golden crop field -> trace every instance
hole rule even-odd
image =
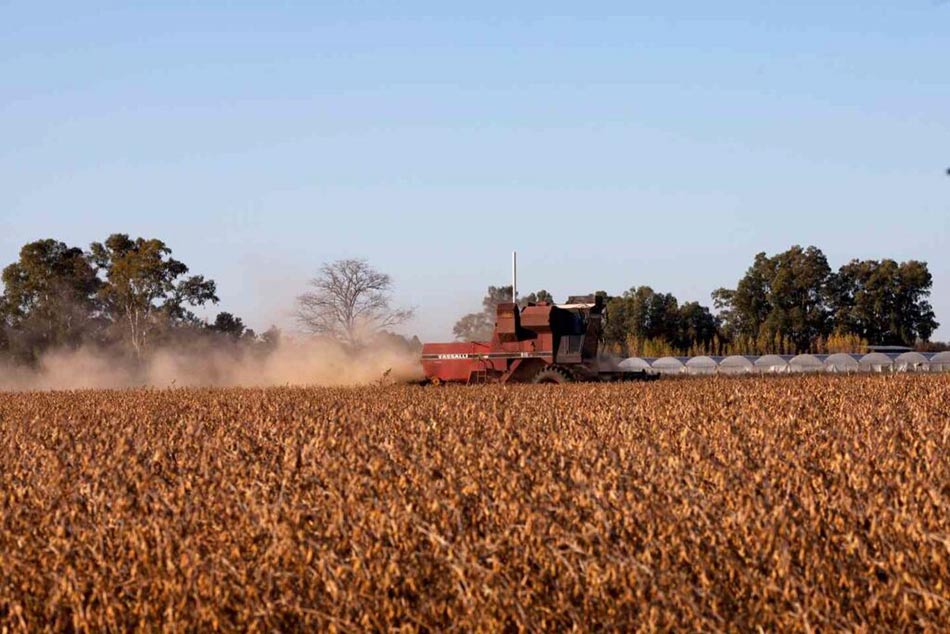
[[[251,630],[516,630],[891,631],[943,630],[950,621],[950,375],[667,380],[648,384],[543,386],[207,389],[60,392],[0,395],[0,631]]]

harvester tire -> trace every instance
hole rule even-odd
[[[572,378],[562,369],[554,367],[546,367],[537,373],[532,380],[532,383],[537,384],[560,384],[572,382]]]

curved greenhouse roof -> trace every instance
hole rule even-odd
[[[789,361],[789,367],[791,371],[800,372],[816,372],[824,370],[823,362],[818,356],[810,354],[801,354],[796,356]]]
[[[629,371],[638,371],[651,369],[651,365],[645,359],[638,357],[631,357],[620,362],[618,367],[622,370]]]
[[[918,352],[905,352],[896,357],[894,361],[896,368],[901,371],[917,371],[929,369],[930,365],[929,360],[922,354]]]
[[[892,368],[894,364],[894,360],[886,354],[878,352],[873,352],[863,356],[860,360],[860,364],[861,368],[866,370],[881,371]]]
[[[719,369],[720,373],[733,374],[751,373],[756,369],[753,361],[756,357],[750,357],[739,355],[733,355],[725,358],[719,363]]]
[[[675,357],[662,357],[653,362],[652,366],[654,370],[664,373],[679,373],[684,371],[685,367],[684,363]]]
[[[772,372],[787,372],[789,368],[788,360],[779,355],[772,354],[759,357],[752,363],[759,371]]]
[[[690,374],[715,374],[718,368],[718,364],[716,360],[708,356],[700,356],[696,357],[693,357],[687,360],[685,366]]]
[[[931,357],[929,361],[931,370],[950,370],[950,351],[944,351],[938,353]]]
[[[824,366],[827,371],[836,373],[845,372],[857,372],[860,368],[859,359],[860,355],[856,355],[845,353],[836,353],[830,355],[824,362]]]
[[[631,357],[620,361],[615,368],[621,371],[635,372],[650,371],[665,374],[678,374],[683,373],[695,375],[804,372],[823,372],[837,373],[894,371],[903,372],[928,371],[950,371],[950,351],[938,353],[923,353],[910,351],[901,354],[874,352],[868,354],[850,353],[837,353],[829,355],[815,354],[801,354],[794,357],[774,354],[759,356],[748,355],[679,357],[668,356],[656,359],[651,357]]]

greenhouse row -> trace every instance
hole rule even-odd
[[[729,374],[822,372],[839,373],[878,372],[933,372],[950,371],[950,351],[935,353],[907,352],[893,353],[874,352],[866,354],[840,353],[827,355],[819,354],[747,356],[737,355],[722,357],[713,356],[649,358],[633,357],[620,362],[620,368],[629,371],[645,370],[665,374]]]

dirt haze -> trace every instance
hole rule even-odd
[[[315,385],[328,386],[368,384],[382,380],[396,382],[412,381],[423,378],[418,353],[392,341],[383,339],[354,351],[332,341],[304,338],[283,338],[273,349],[264,351],[248,347],[207,344],[165,346],[153,351],[140,361],[104,349],[91,347],[50,352],[42,357],[36,367],[0,366],[0,389],[9,391],[128,388],[132,387],[235,386]]]

